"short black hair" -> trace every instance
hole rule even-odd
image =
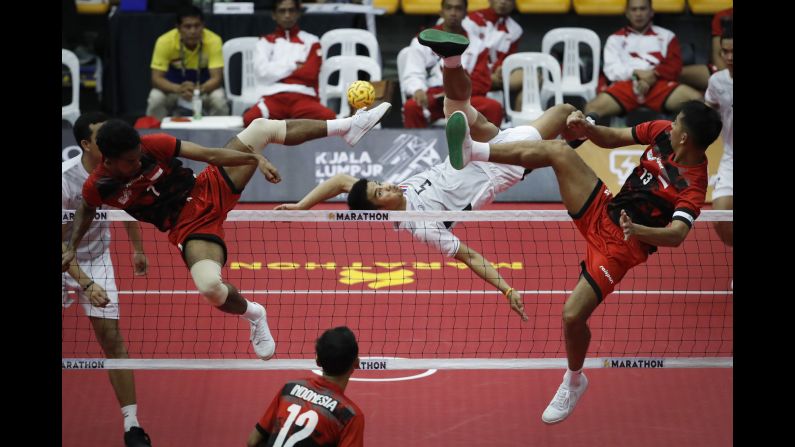
[[[272,7],[272,11],[275,12],[279,5],[286,0],[274,0],[273,3]],[[301,1],[302,0],[293,0],[295,3],[296,8],[300,11],[298,12],[303,12]]]
[[[468,0],[463,0],[465,10],[468,9]],[[443,10],[444,6],[444,5],[447,0],[442,0],[441,3],[441,7]]]
[[[376,210],[377,206],[367,198],[367,188],[369,180],[366,178],[362,178],[353,184],[347,198],[348,207],[352,210]]]
[[[652,0],[647,0],[647,4],[649,8],[649,9],[653,9]],[[626,0],[625,9],[626,10],[628,10],[629,6],[629,0]]]
[[[82,147],[80,142],[83,140],[90,140],[92,132],[90,126],[98,123],[102,123],[108,120],[108,117],[103,112],[97,111],[93,111],[91,112],[87,112],[81,115],[75,122],[73,128],[73,134],[77,144]]]
[[[341,326],[326,330],[317,340],[315,347],[318,365],[322,368],[325,374],[331,376],[338,376],[344,374],[350,370],[358,356],[359,350],[357,342],[354,334],[347,326]]]
[[[199,7],[192,5],[188,6],[184,6],[177,10],[176,21],[177,26],[181,25],[184,18],[189,17],[198,17],[201,22],[204,23],[204,16],[202,11]]]
[[[722,123],[720,115],[717,111],[699,100],[690,100],[685,103],[679,113],[682,114],[682,121],[687,132],[693,139],[695,145],[705,150],[716,140],[720,133],[722,128]]]
[[[733,39],[733,16],[726,16],[721,18],[720,23],[721,21],[721,35],[720,40],[729,39]]]
[[[124,121],[117,119],[112,119],[105,122],[97,134],[97,144],[101,153],[105,158],[112,159],[117,158],[124,153],[137,148],[141,141],[138,132],[129,124]]]

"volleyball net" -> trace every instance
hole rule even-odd
[[[248,299],[264,304],[277,346],[274,358],[266,362],[257,359],[249,342],[249,322],[214,309],[198,293],[178,250],[168,243],[166,235],[142,223],[149,268],[146,277],[133,275],[132,247],[120,221],[133,219],[122,211],[99,211],[98,220],[111,222],[111,253],[120,305],[119,325],[131,359],[106,359],[73,292],[62,314],[62,365],[64,369],[309,369],[314,367],[314,341],[325,329],[345,324],[356,333],[364,366],[371,369],[480,368],[564,368],[566,356],[561,317],[563,305],[578,280],[587,245],[565,210],[431,212],[341,211],[261,211],[233,210],[224,225],[228,256],[222,275]],[[585,367],[731,367],[733,363],[733,251],[719,240],[711,223],[732,220],[732,211],[704,211],[680,248],[660,247],[646,262],[632,269],[589,319],[592,337]],[[452,233],[489,260],[508,283],[522,294],[529,321],[524,322],[511,310],[505,297],[461,262],[395,228],[400,221],[429,222],[457,222]],[[64,209],[62,221],[71,220],[71,213]]]

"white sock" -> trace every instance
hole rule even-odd
[[[264,307],[257,306],[252,302],[247,300],[247,307],[245,312],[241,316],[251,322],[253,322],[257,320],[263,316]]]
[[[128,405],[121,408],[121,411],[124,417],[124,430],[125,432],[129,431],[132,427],[139,427],[140,425],[137,419],[137,404],[131,404],[133,405]]]
[[[577,371],[573,371],[568,368],[564,379],[568,382],[569,386],[576,387],[580,385],[580,378],[583,370],[582,368]]]
[[[489,143],[486,143],[473,141],[472,144],[471,161],[488,161],[490,153],[490,147]]]
[[[347,118],[330,120],[327,120],[327,136],[344,135],[351,128],[352,122],[352,118],[351,117]]]
[[[443,61],[444,67],[451,68],[455,68],[461,66],[461,55],[455,55],[457,56],[452,56],[444,58],[443,57]]]

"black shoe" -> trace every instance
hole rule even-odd
[[[418,39],[419,43],[430,48],[434,52],[440,56],[445,57],[460,55],[465,51],[469,44],[469,40],[464,36],[435,29],[426,29],[419,34]]]
[[[151,447],[151,441],[149,436],[141,427],[132,427],[129,431],[125,432],[124,437],[125,447]]]

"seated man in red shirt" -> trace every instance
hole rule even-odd
[[[227,258],[223,224],[229,211],[233,209],[257,167],[272,184],[281,181],[278,171],[260,152],[269,143],[296,145],[306,141],[331,135],[340,135],[352,146],[382,118],[390,106],[385,102],[372,110],[363,112],[349,118],[328,121],[300,120],[281,121],[258,119],[228,142],[225,149],[211,149],[164,134],[152,134],[141,137],[133,127],[120,120],[109,120],[98,131],[96,141],[102,156],[102,163],[95,168],[83,185],[82,202],[76,212],[71,238],[62,253],[62,269],[67,270],[83,237],[94,219],[96,208],[103,204],[124,210],[139,221],[151,223],[161,231],[169,233],[169,241],[179,248],[199,292],[209,303],[224,312],[242,316],[251,323],[251,340],[257,356],[266,360],[274,354],[275,344],[267,323],[265,308],[260,304],[246,300],[233,285],[222,280],[221,270]],[[191,170],[182,166],[179,156],[209,164],[196,178]]]
[[[400,81],[401,87],[406,94],[412,97],[404,104],[404,127],[409,128],[423,128],[444,117],[443,105],[444,93],[441,58],[428,47],[421,44],[415,36],[408,48],[408,54]],[[473,107],[487,118],[490,122],[499,128],[503,118],[503,110],[499,102],[486,96],[491,88],[492,81],[489,66],[489,52],[483,41],[475,36],[469,36],[462,26],[467,7],[467,0],[442,0],[441,24],[432,28],[469,37],[470,44],[462,55],[461,64],[470,76],[472,85],[472,91],[470,101]]]
[[[521,90],[523,81],[522,70],[517,70],[511,73],[509,80],[502,80],[502,65],[506,57],[517,52],[519,40],[524,32],[520,24],[511,17],[516,5],[515,0],[489,0],[489,8],[471,12],[463,21],[462,25],[471,38],[478,38],[484,41],[490,56],[489,63],[492,79],[492,90],[502,91],[504,82],[509,82],[511,94]],[[521,94],[515,99],[521,102]],[[517,103],[515,108],[520,108],[521,104]]]
[[[323,371],[323,376],[288,382],[281,388],[266,411],[250,434],[247,443],[247,447],[280,446],[287,445],[314,446],[363,447],[364,414],[354,402],[344,395],[350,377],[359,364],[358,345],[353,332],[345,326],[327,330],[316,341],[316,361]]]
[[[491,145],[470,139],[466,115],[460,112],[453,113],[447,121],[447,134],[451,165],[460,170],[471,161],[485,161],[518,165],[528,169],[552,166],[556,175],[564,205],[587,243],[586,260],[581,263],[581,276],[572,293],[565,302],[562,315],[568,363],[568,369],[555,396],[542,415],[544,423],[558,423],[570,414],[588,386],[588,380],[582,370],[590,339],[590,331],[587,322],[591,314],[631,268],[645,261],[657,246],[679,246],[687,236],[704,203],[708,182],[706,150],[720,134],[722,126],[719,113],[700,101],[691,101],[684,104],[674,122],[662,120],[643,123],[631,128],[611,128],[595,125],[579,111],[572,112],[567,119],[567,128],[577,136],[587,138],[600,147],[613,148],[637,144],[647,145],[638,165],[615,197],[582,159],[564,141],[528,140]]]
[[[257,93],[262,95],[259,101],[244,113],[244,127],[257,118],[283,119],[296,118],[319,119],[334,119],[337,115],[318,101],[318,81],[322,58],[319,38],[315,35],[301,30],[297,24],[301,16],[301,0],[278,0],[274,2],[272,16],[277,25],[276,30],[270,34],[262,36],[256,43],[253,60]]]
[[[682,61],[679,41],[672,31],[656,26],[651,22],[654,15],[650,0],[627,0],[626,14],[629,24],[608,37],[604,46],[604,75],[611,84],[586,105],[585,112],[603,117],[626,114],[643,105],[658,112],[677,112],[686,101],[703,99],[701,93],[686,85],[676,82],[682,69]]]

